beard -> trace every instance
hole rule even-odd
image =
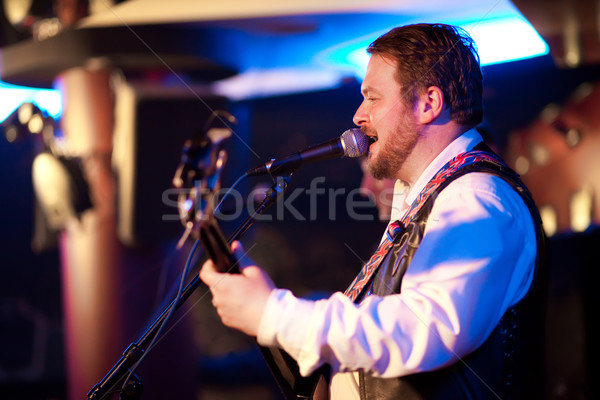
[[[421,135],[421,131],[414,121],[408,116],[396,129],[392,134],[386,136],[386,139],[379,139],[377,143],[379,144],[379,153],[375,156],[371,153],[368,154],[366,166],[368,173],[377,179],[384,179],[386,178],[395,179],[406,160],[410,155],[415,147]],[[372,130],[372,134],[376,134],[376,130]]]

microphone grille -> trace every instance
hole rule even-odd
[[[346,130],[341,136],[341,140],[344,148],[344,155],[347,157],[354,158],[362,156],[367,154],[369,147],[370,142],[368,137],[357,128]]]

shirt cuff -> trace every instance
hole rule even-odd
[[[257,335],[257,341],[259,345],[267,347],[278,347],[284,350],[299,362],[300,370],[303,375],[313,368],[318,359],[314,360],[316,355],[306,356],[304,348],[311,328],[311,323],[315,308],[315,302],[297,298],[288,289],[274,289],[268,299],[262,316]]]

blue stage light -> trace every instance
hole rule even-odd
[[[474,40],[478,49],[482,66],[512,61],[545,55],[549,53],[549,47],[528,21],[520,15],[513,15],[477,21],[445,21],[443,22],[460,26],[468,32]],[[363,79],[370,56],[366,51],[367,46],[382,33],[386,32],[388,28],[382,31],[327,50],[320,55],[320,62],[336,66],[341,70],[345,70],[353,73]]]
[[[549,47],[528,21],[521,17],[516,16],[491,19],[479,22],[465,23],[461,24],[461,27],[468,31],[477,44],[481,62],[482,65],[488,65],[535,57],[545,55],[549,53]]]
[[[39,89],[10,85],[0,81],[0,122],[2,122],[18,108],[22,104],[26,102],[30,102],[34,104],[49,116],[55,119],[59,119],[62,114],[62,102],[60,94],[57,90],[49,89]]]

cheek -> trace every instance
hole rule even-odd
[[[402,111],[399,107],[381,107],[372,113],[371,116],[373,123],[373,128],[382,136],[386,137],[395,131],[403,116]]]

